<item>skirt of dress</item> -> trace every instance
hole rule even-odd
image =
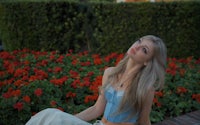
[[[31,117],[31,119],[24,125],[102,125],[104,124],[100,121],[95,122],[97,123],[92,124],[84,121],[78,118],[77,117],[67,113],[59,110],[57,109],[52,108],[49,108],[45,109],[39,112],[35,115]]]

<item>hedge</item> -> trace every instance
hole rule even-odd
[[[168,50],[168,55],[171,57],[184,57],[193,56],[197,58],[200,56],[199,50],[200,46],[200,29],[199,31],[200,25],[200,2],[196,1],[184,2],[166,2],[151,3],[147,2],[143,3],[123,3],[99,2],[71,2],[64,0],[54,1],[42,0],[39,2],[32,1],[4,2],[0,2],[0,38],[2,41],[5,50],[10,51],[18,49],[27,48],[34,50],[44,50],[46,51],[57,50],[63,53],[72,48],[76,53],[84,50],[88,50],[93,53],[98,53],[104,55],[113,52],[125,52],[132,43],[141,36],[148,34],[153,34],[162,38],[166,43]]]

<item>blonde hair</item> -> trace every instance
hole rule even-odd
[[[165,78],[165,69],[166,65],[167,51],[164,42],[158,37],[151,35],[146,35],[148,36],[143,36],[142,39],[146,39],[154,43],[154,52],[153,56],[150,60],[147,65],[143,67],[140,71],[131,75],[130,74],[129,81],[130,83],[126,90],[118,111],[118,113],[129,110],[133,111],[130,116],[129,118],[141,112],[142,108],[143,103],[144,105],[145,98],[148,92],[153,88],[155,88],[155,90],[160,89],[163,87]],[[124,73],[129,57],[125,56],[112,71],[108,78],[107,84],[101,88],[105,89],[108,84],[116,84],[119,80],[119,75]]]

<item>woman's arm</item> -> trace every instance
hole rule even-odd
[[[74,116],[76,116],[81,119],[85,121],[90,121],[97,118],[102,115],[105,109],[106,104],[106,100],[104,96],[104,92],[102,90],[95,104],[94,105],[79,113]],[[102,84],[106,84],[107,78],[109,73],[112,68],[107,68],[104,72],[102,80]]]
[[[142,112],[141,110],[140,116],[138,120],[138,124],[135,125],[151,125],[150,119],[149,115],[150,117],[150,114],[152,106],[154,95],[155,90],[153,89],[148,92],[150,93],[147,93],[146,102],[145,100],[144,104],[142,108]]]

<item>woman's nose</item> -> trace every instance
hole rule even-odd
[[[140,47],[138,44],[135,49],[137,50],[135,51],[138,51]]]

